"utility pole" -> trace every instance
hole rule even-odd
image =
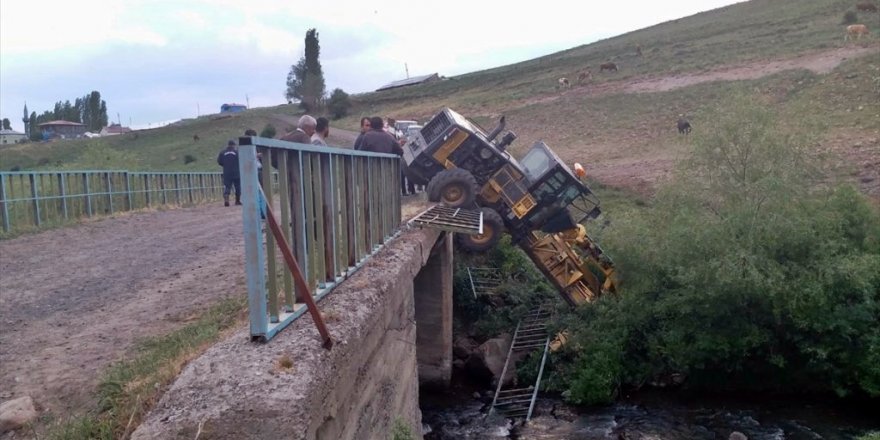
[[[409,77],[408,64],[406,63],[405,62],[406,78],[409,79],[410,75]]]
[[[249,97],[246,93],[246,106],[249,110],[250,107],[249,102]]]
[[[200,109],[198,101],[197,104],[197,118],[200,117]]]
[[[121,113],[117,112],[117,122],[120,127],[121,127],[121,119],[120,114]]]

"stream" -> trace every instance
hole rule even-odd
[[[873,430],[880,430],[880,410],[877,402],[831,402],[766,397],[753,399],[708,396],[688,397],[669,391],[648,391],[620,400],[612,405],[600,407],[572,407],[557,398],[540,398],[530,423],[513,425],[507,420],[497,416],[487,416],[493,392],[458,389],[441,393],[422,390],[421,404],[425,440],[495,439],[559,439],[576,440],[611,439],[615,440],[706,439],[727,440],[733,432],[743,433],[750,440],[784,440],[851,439]]]

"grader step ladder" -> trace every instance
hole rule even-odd
[[[523,418],[527,421],[531,418],[541,381],[549,349],[550,339],[546,324],[550,314],[543,306],[539,306],[520,321],[515,331],[495,394],[489,414],[496,413],[512,419]],[[504,379],[508,369],[512,367],[511,358],[522,353],[530,353],[539,349],[543,351],[540,367],[534,384],[527,387],[512,385],[507,388],[503,387]]]

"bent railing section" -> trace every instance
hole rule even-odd
[[[83,170],[70,171],[0,172],[0,219],[4,233],[20,231],[85,218],[165,205],[184,205],[219,199],[222,194],[222,173],[204,172],[132,172],[121,170]]]
[[[258,137],[239,138],[239,153],[242,189],[243,221],[251,338],[257,340],[267,341],[307,310],[302,295],[311,294],[317,301],[357,269],[397,231],[401,218],[400,165],[398,156],[293,143]],[[300,268],[309,292],[297,291],[291,273],[284,268],[273,236],[263,232],[263,214],[260,181],[267,181],[275,170],[278,174],[278,188],[263,187],[266,200],[280,218],[276,218]],[[262,171],[258,173],[257,152],[262,156]]]

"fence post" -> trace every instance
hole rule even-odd
[[[61,198],[61,208],[63,217],[66,221],[68,218],[67,198],[66,193],[66,182],[65,184],[66,177],[66,173],[58,173],[59,183],[59,190]]]
[[[133,208],[133,202],[131,186],[130,175],[128,171],[124,172],[125,182],[125,188],[127,204],[127,209],[132,212]]]
[[[289,185],[290,182],[288,168],[288,156],[289,152],[280,150],[278,162],[279,186],[279,194],[281,210],[281,216],[282,232],[285,239],[290,246],[294,247],[293,251],[295,252],[295,243],[291,238],[291,201]],[[295,301],[293,295],[293,283],[292,276],[289,270],[283,270],[283,284],[285,303],[287,311],[290,312],[294,311]]]
[[[181,205],[181,195],[180,178],[180,174],[175,172],[174,177],[174,183],[175,187],[176,201],[177,205]]]
[[[274,323],[279,322],[278,311],[278,298],[277,277],[276,254],[276,241],[273,234],[267,233],[265,236],[267,253],[268,291],[268,302],[269,322]],[[262,182],[264,183],[263,192],[265,196],[265,203],[269,206],[273,206],[273,195],[272,174],[270,165],[262,168]]]
[[[257,176],[256,155],[256,148],[250,144],[239,149],[240,168],[243,197],[242,216],[244,233],[245,253],[245,265],[247,277],[249,319],[252,338],[265,338],[268,331],[266,276],[264,268],[263,235],[261,229],[260,209],[258,205],[259,195],[259,185]]]
[[[8,208],[7,203],[6,186],[5,181],[6,179],[4,174],[0,173],[0,214],[2,214],[2,220],[4,232],[10,232],[10,225]]]
[[[113,200],[112,198],[113,196],[111,179],[111,175],[110,171],[105,173],[106,188],[108,200],[108,204],[109,214],[113,214]]]
[[[91,218],[92,214],[91,197],[89,186],[89,175],[87,172],[83,172],[83,177],[84,199],[87,216]]]
[[[163,205],[167,205],[167,200],[166,179],[166,175],[167,174],[163,173],[159,175],[160,179],[160,188],[162,195],[162,203]]]
[[[192,175],[193,174],[189,173],[187,174],[188,190],[189,200],[190,204],[194,204],[193,193],[193,184]]]
[[[147,173],[143,175],[145,183],[144,185],[145,191],[145,202],[147,208],[151,207],[151,184],[150,186],[151,178],[151,174]]]
[[[29,179],[31,187],[31,192],[34,204],[33,208],[34,210],[35,223],[38,228],[41,224],[39,204],[39,200],[38,199],[39,195],[36,183],[36,175],[33,173],[29,173]]]

